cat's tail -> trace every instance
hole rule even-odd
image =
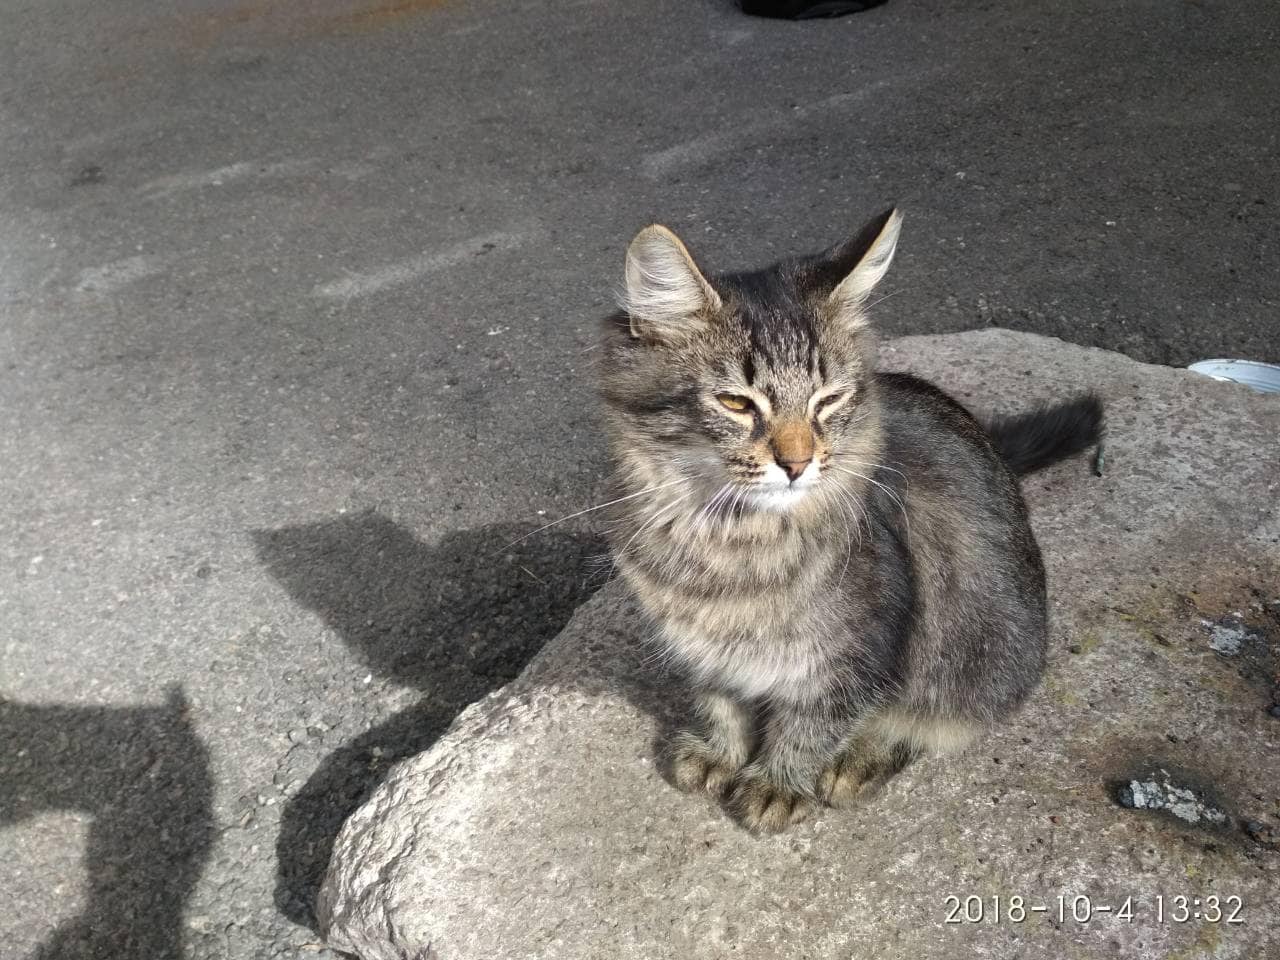
[[[1102,401],[1096,394],[1087,393],[1058,404],[1040,407],[1027,413],[992,419],[985,424],[996,450],[1014,472],[1021,475],[1036,471],[1100,443],[1104,432],[1104,418]]]

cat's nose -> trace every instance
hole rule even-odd
[[[801,460],[787,460],[777,459],[776,461],[786,474],[791,481],[794,481],[802,475],[811,461],[811,458]]]
[[[779,426],[771,439],[771,447],[775,460],[793,483],[801,475],[812,460],[814,451],[814,438],[811,426],[801,421],[793,421]]]

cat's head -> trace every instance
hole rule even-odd
[[[892,208],[868,224],[856,237],[815,256],[786,261],[757,272],[707,276],[674,232],[656,224],[641,231],[627,249],[623,311],[612,319],[601,381],[619,453],[643,483],[685,479],[734,498],[735,505],[787,511],[825,483],[839,482],[838,470],[866,472],[853,458],[866,448],[867,432],[876,428],[872,376],[874,347],[865,312],[867,298],[890,266],[900,229],[901,216]]]

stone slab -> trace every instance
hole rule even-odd
[[[1085,388],[1100,390],[1109,406],[1109,435],[1102,477],[1082,457],[1027,479],[1024,485],[1048,567],[1052,615],[1050,666],[1045,682],[1023,712],[961,758],[916,763],[858,810],[827,812],[777,838],[757,838],[736,827],[712,801],[680,795],[663,778],[656,750],[678,717],[682,686],[646,645],[646,624],[619,583],[600,590],[513,683],[466,710],[433,749],[402,763],[341,831],[318,909],[329,944],[368,960],[504,958],[938,958],[1279,957],[1280,721],[1269,714],[1280,648],[1279,398],[1040,336],[994,330],[894,341],[882,346],[882,366],[925,374],[977,410],[1011,410]],[[1220,651],[1223,630],[1240,636],[1233,654]]]

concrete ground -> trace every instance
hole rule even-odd
[[[650,219],[673,225],[711,268],[749,265],[838,240],[891,200],[903,206],[908,224],[878,318],[890,335],[997,325],[1042,332],[1164,363],[1233,355],[1278,361],[1280,11],[1273,2],[899,1],[845,20],[796,24],[747,19],[725,0],[644,3],[410,0],[202,3],[0,0],[0,888],[0,955],[20,958],[325,957],[311,926],[311,901],[337,827],[396,757],[424,749],[464,704],[512,676],[604,576],[591,526],[574,521],[521,540],[543,523],[597,502],[605,460],[593,419],[589,371],[595,319],[609,306],[629,236]]]

